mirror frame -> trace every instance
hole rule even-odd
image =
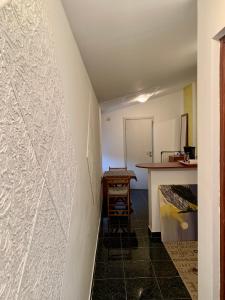
[[[186,113],[181,115],[181,119],[180,136],[180,150],[183,151],[184,151],[184,147],[187,146],[188,146],[188,113]]]

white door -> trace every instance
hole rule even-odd
[[[153,120],[149,118],[150,119],[125,119],[125,153],[127,169],[134,171],[137,177],[137,182],[133,180],[131,182],[131,189],[148,189],[147,178],[148,174],[147,173],[147,169],[141,169],[134,166],[139,163],[152,163],[153,147]]]

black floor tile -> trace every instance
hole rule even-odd
[[[110,249],[108,252],[108,261],[123,261],[123,255],[122,251],[119,251],[114,249]]]
[[[158,277],[174,277],[179,276],[179,274],[172,261],[152,261],[153,268],[155,272],[157,278]]]
[[[132,221],[130,222],[132,227],[135,228],[142,228],[147,226],[148,224],[148,220],[138,219],[135,218],[134,220],[134,218],[130,220]]]
[[[125,232],[121,233],[121,239],[131,238],[135,239],[139,238],[138,237],[135,231],[131,230],[129,232]]]
[[[153,277],[154,275],[154,273],[152,265],[150,261],[125,261],[124,264],[124,268],[125,278],[145,277]]]
[[[143,243],[144,247],[157,248],[161,247],[164,248],[164,246],[162,242],[161,243],[161,239],[157,238],[143,237],[142,238],[142,245]]]
[[[150,253],[149,248],[142,248],[138,247],[140,248],[132,248],[128,249],[122,248],[122,250],[123,256],[125,261],[130,260],[134,261],[141,260],[150,260]]]
[[[147,197],[147,191],[131,191],[134,212],[129,219],[125,217],[117,217],[113,218],[102,217],[99,233],[99,238],[96,256],[96,262],[92,292],[92,300],[132,300],[137,299],[148,300],[152,299],[173,300],[190,299],[190,296],[159,237],[151,237],[148,230],[148,221],[147,208],[148,204]]]
[[[120,262],[116,261],[109,261],[111,262],[103,263],[96,263],[95,270],[94,278],[97,279],[105,279],[109,278],[116,279],[124,278],[123,262],[121,260]]]
[[[92,293],[92,300],[126,300],[126,298],[125,285],[124,280],[116,279],[110,279],[106,280],[94,280],[93,288]]]
[[[121,247],[124,248],[136,248],[141,247],[141,243],[142,245],[144,244],[140,242],[143,242],[136,238],[131,238],[127,237],[129,238],[121,238]]]
[[[165,299],[169,299],[190,298],[190,296],[187,290],[180,277],[172,277],[164,278],[160,277],[162,278],[157,278],[162,294],[164,298]]]
[[[96,262],[103,262],[111,260],[122,260],[121,244],[121,240],[117,238],[113,238],[109,237],[111,238],[99,238],[96,255]]]
[[[94,277],[96,279],[105,279],[105,263],[103,262],[98,262],[95,264],[95,268]]]
[[[96,262],[104,262],[106,259],[108,255],[108,253],[106,249],[102,248],[97,248],[96,255],[96,259],[95,257]]]
[[[146,221],[139,222],[141,221],[137,222],[131,222],[131,228],[135,229],[134,230],[138,229],[142,229],[143,231],[143,229],[148,230],[148,222]]]
[[[159,247],[161,248],[149,248],[149,253],[151,260],[158,260],[156,261],[163,260],[171,260],[170,257],[167,252],[165,248],[163,247]]]
[[[149,235],[148,228],[144,227],[146,228],[142,227],[144,228],[135,228],[134,230],[136,234],[137,237],[149,237]]]
[[[137,278],[133,279],[125,279],[126,285],[127,299],[131,300],[144,299],[142,300],[158,299],[162,299],[160,291],[157,282],[155,278]]]
[[[115,261],[122,261],[123,259],[123,257],[121,249],[119,248],[113,249],[115,248],[108,248],[100,247],[102,248],[97,248],[96,257],[96,262],[100,262]]]
[[[111,238],[120,239],[121,233],[118,228],[118,231],[104,231],[102,236],[100,237],[105,238]]]
[[[148,217],[144,217],[139,215],[140,214],[133,213],[130,218],[130,221],[132,225],[136,225],[137,226],[135,227],[139,227],[137,225],[139,224],[146,224],[147,226],[148,222]]]
[[[110,222],[112,221],[107,218],[105,218],[103,223],[101,224],[99,232],[99,236],[100,238],[107,237],[120,238],[121,231],[121,227],[119,221],[115,222]]]
[[[98,247],[102,247],[106,249],[120,249],[121,247],[121,238],[119,237],[105,237],[101,239],[99,239]]]

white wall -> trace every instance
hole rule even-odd
[[[78,168],[77,187],[77,192],[71,221],[70,238],[68,250],[68,256],[64,282],[63,299],[67,300],[82,299],[88,299],[91,285],[97,234],[100,212],[100,184],[101,168],[100,145],[99,106],[75,41],[61,6],[60,1],[51,0],[49,3],[49,17],[50,17],[59,67],[61,71],[65,94],[70,113],[77,154]],[[90,190],[90,182],[92,188]]]
[[[183,113],[183,91],[181,90],[159,98],[150,100],[146,103],[142,104],[138,104],[125,108],[116,110],[112,112],[102,114],[102,141],[103,163],[103,169],[107,170],[109,166],[124,166],[124,118],[154,117],[154,161],[159,162],[161,158],[160,151],[167,150],[179,150],[180,115]]]
[[[65,299],[89,299],[100,209],[99,204],[100,176],[101,172],[99,126],[99,107],[76,44],[69,26],[60,0],[15,0],[0,9],[0,30],[1,44],[0,103],[0,188],[1,192],[0,215],[0,234],[1,262],[0,283],[1,299]]]
[[[219,252],[219,216],[219,122],[219,52],[220,47],[219,42],[212,39],[219,31],[225,27],[225,2],[222,0],[199,0],[198,3],[198,146],[199,170],[198,175],[199,197],[199,300],[210,300],[219,299],[219,269],[219,261],[220,257]]]
[[[197,156],[197,143],[198,143],[197,138],[197,82],[193,82],[192,85],[192,95],[193,111],[193,133],[192,137],[193,141],[193,146],[195,146],[196,147],[195,151]]]

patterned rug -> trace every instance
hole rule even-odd
[[[197,271],[198,265],[198,246],[197,241],[182,241],[180,242],[168,242],[164,243],[165,246],[178,271],[193,300],[197,300],[198,298],[198,269]]]

